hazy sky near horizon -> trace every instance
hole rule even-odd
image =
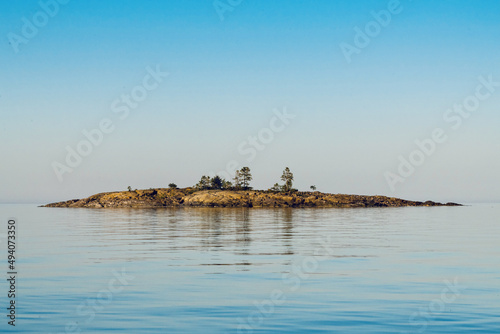
[[[500,201],[500,2],[496,1],[374,1],[315,1],[283,0],[269,1],[229,0],[214,1],[72,1],[54,6],[54,0],[0,2],[0,121],[0,202],[48,202],[88,196],[94,193],[132,188],[166,187],[171,181],[182,187],[194,185],[202,175],[226,170],[229,162],[252,168],[254,188],[267,189],[278,181],[286,165],[294,172],[297,189],[308,190],[311,184],[326,192],[388,195],[418,200],[461,201]],[[92,131],[108,118],[107,130],[73,168],[66,161],[69,150],[88,149],[83,131]],[[415,142],[429,139],[436,130],[445,141],[427,145],[427,155]],[[72,169],[62,174],[62,183],[54,170],[54,162]],[[391,187],[386,175],[399,177]],[[295,118],[278,118],[285,110]],[[413,166],[401,167],[401,158]]]

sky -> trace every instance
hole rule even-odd
[[[236,167],[250,166],[254,179],[251,185],[258,189],[267,189],[278,182],[285,166],[294,173],[296,188],[306,191],[313,184],[322,192],[392,196],[415,200],[458,201],[464,203],[500,201],[500,130],[500,1],[310,1],[288,0],[262,1],[237,0],[131,1],[26,0],[0,2],[0,203],[43,203],[86,197],[98,192],[165,187],[173,181],[180,187],[193,186],[203,174],[230,176]]]

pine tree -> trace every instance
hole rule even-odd
[[[203,190],[210,189],[211,183],[210,177],[206,176],[202,176],[200,180],[196,185],[195,187],[199,190]]]
[[[234,185],[235,189],[241,189],[242,185],[242,178],[241,174],[239,170],[238,169],[235,173],[235,177],[233,179],[234,181]]]
[[[250,189],[249,184],[250,182],[253,178],[251,174],[250,169],[249,167],[243,167],[240,171],[240,173],[242,181],[243,188],[246,190],[246,189]]]
[[[291,191],[294,179],[293,174],[287,166],[283,172],[283,175],[281,176],[281,180],[285,182],[283,189],[286,192]]]
[[[217,175],[210,180],[210,185],[212,189],[222,189],[223,183],[223,179],[222,179]]]

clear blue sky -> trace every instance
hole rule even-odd
[[[300,1],[296,0],[244,1],[219,15],[212,1],[73,1],[59,5],[56,15],[39,14],[43,9],[37,1],[0,1],[0,141],[0,202],[46,202],[87,196],[97,192],[138,188],[165,187],[172,181],[183,187],[195,184],[202,174],[222,171],[232,159],[253,170],[255,188],[268,188],[277,182],[286,165],[295,173],[295,186],[304,191],[314,184],[324,192],[390,195],[419,200],[500,201],[500,130],[500,90],[499,86],[455,129],[456,122],[443,120],[447,110],[475,93],[481,76],[500,82],[500,1],[400,1],[398,11],[377,31],[372,29],[369,43],[347,61],[340,45],[355,45],[355,26],[363,30],[375,20],[372,13],[387,9],[391,1]],[[96,128],[105,117],[113,121],[114,129],[60,182],[53,168],[53,161],[65,163],[67,145],[75,149],[84,138],[82,131]],[[403,182],[390,189],[385,172],[397,173],[400,155],[407,159],[417,147],[414,140],[429,138],[435,128],[442,128],[448,138]],[[113,110],[111,104],[140,85],[150,69],[158,66],[169,75],[123,120]],[[274,117],[273,110],[285,108],[296,117],[281,132],[274,133],[274,138],[249,162],[249,155],[239,153],[239,146],[249,149],[248,137],[258,135]],[[39,22],[38,32],[24,37],[26,22]],[[14,51],[13,35],[24,38]]]

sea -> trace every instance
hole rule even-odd
[[[129,209],[43,208],[35,204],[0,204],[0,268],[4,278],[0,283],[0,332],[37,333],[500,333],[500,203],[484,203],[452,207],[349,208],[197,208]]]

